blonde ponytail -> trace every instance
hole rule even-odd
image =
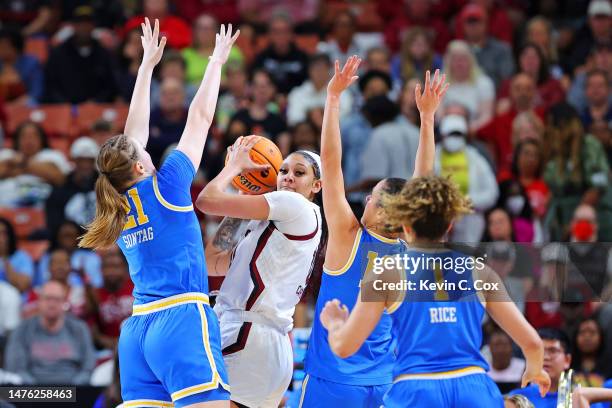
[[[97,164],[100,174],[95,184],[96,202],[96,214],[94,219],[87,227],[87,232],[80,238],[79,247],[98,249],[112,246],[119,237],[123,229],[129,209],[127,198],[122,194],[134,178],[133,165],[138,160],[137,150],[125,135],[119,135],[111,138],[102,146],[97,159]]]

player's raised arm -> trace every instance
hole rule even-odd
[[[354,215],[346,198],[343,175],[341,166],[342,152],[339,118],[341,93],[357,80],[356,73],[361,60],[358,56],[351,56],[340,71],[339,61],[335,60],[335,72],[328,85],[322,125],[321,144],[322,182],[325,187],[323,191],[323,205],[326,216],[330,238],[330,243],[342,238],[348,234],[354,233],[359,226],[358,221]],[[353,244],[349,236],[349,246]],[[334,246],[328,244],[328,250]]]
[[[433,172],[435,153],[434,128],[434,115],[440,104],[449,86],[445,81],[446,77],[444,73],[440,78],[439,70],[435,71],[433,82],[430,78],[430,70],[426,71],[425,82],[422,89],[420,84],[416,84],[415,93],[416,104],[420,114],[420,136],[417,151],[414,170],[413,177],[418,177],[427,175]]]
[[[154,28],[152,31],[149,18],[145,18],[145,23],[141,24],[143,34],[141,38],[143,49],[143,55],[141,64],[139,68],[130,104],[124,132],[129,137],[137,141],[145,148],[148,140],[149,132],[150,100],[150,89],[152,74],[155,67],[161,59],[166,41],[166,37],[162,37],[159,41],[159,22],[156,18]]]
[[[196,169],[199,167],[209,128],[213,120],[220,86],[222,65],[227,61],[231,48],[240,33],[239,29],[232,37],[232,25],[230,24],[226,32],[224,25],[221,25],[220,33],[216,35],[216,44],[200,86],[189,108],[186,125],[178,145],[176,148],[186,154]]]

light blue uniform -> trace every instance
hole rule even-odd
[[[409,249],[406,255],[419,260],[425,267],[407,268],[404,279],[415,283],[414,290],[404,291],[405,298],[389,308],[393,324],[393,335],[397,342],[397,361],[393,371],[394,383],[384,399],[384,407],[413,407],[482,408],[503,407],[503,399],[496,385],[486,374],[489,367],[479,351],[482,341],[481,323],[486,310],[473,290],[461,290],[459,284],[462,280],[464,287],[473,289],[474,285],[470,267],[460,273],[458,268],[445,269],[444,265],[459,265],[458,260],[467,259],[466,255],[451,251],[437,252],[420,252]],[[421,281],[432,283],[439,282],[445,284],[438,290],[425,289],[419,285]],[[442,267],[436,267],[432,261],[436,258],[443,260]]]
[[[322,325],[319,318],[321,312],[327,301],[337,298],[351,310],[355,306],[359,293],[359,285],[365,270],[372,267],[373,258],[400,253],[403,245],[397,240],[392,240],[379,236],[364,229],[360,229],[355,239],[350,259],[345,267],[336,271],[324,270],[319,294],[315,310],[315,317],[305,362],[305,371],[307,375],[304,381],[300,407],[327,407],[339,404],[348,407],[379,407],[382,403],[382,398],[392,384],[392,371],[395,360],[393,341],[391,334],[392,321],[389,315],[385,313],[377,326],[357,352],[347,359],[341,359],[331,351],[328,341],[328,332]]]
[[[122,326],[119,344],[122,395],[125,407],[179,407],[200,402],[229,399],[229,388],[221,352],[219,323],[208,303],[208,286],[201,231],[191,201],[190,186],[196,171],[185,153],[175,150],[168,157],[156,175],[147,178],[130,187],[125,194],[130,206],[124,229],[117,242],[127,259],[131,278],[134,283],[134,313]]]

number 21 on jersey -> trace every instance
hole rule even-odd
[[[149,218],[144,212],[142,204],[137,188],[132,188],[127,191],[129,198],[127,201],[127,206],[125,207],[126,213],[131,212],[131,206],[130,201],[132,202],[136,210],[136,217],[133,215],[129,215],[126,220],[123,230],[127,230],[149,223]]]

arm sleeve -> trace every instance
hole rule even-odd
[[[279,231],[285,234],[298,235],[308,235],[314,231],[319,223],[317,216],[310,202],[304,197],[301,194],[289,191],[277,191],[263,194],[269,206],[269,212],[268,219],[274,222]]]
[[[168,156],[157,174],[159,190],[163,198],[171,204],[179,206],[187,206],[192,205],[190,190],[191,184],[196,173],[196,170],[188,157],[182,152],[175,149]]]
[[[9,337],[5,351],[5,370],[18,374],[23,380],[25,384],[34,384],[34,378],[27,370],[29,359],[29,353],[27,349],[28,344],[25,334],[25,327],[22,323]]]

